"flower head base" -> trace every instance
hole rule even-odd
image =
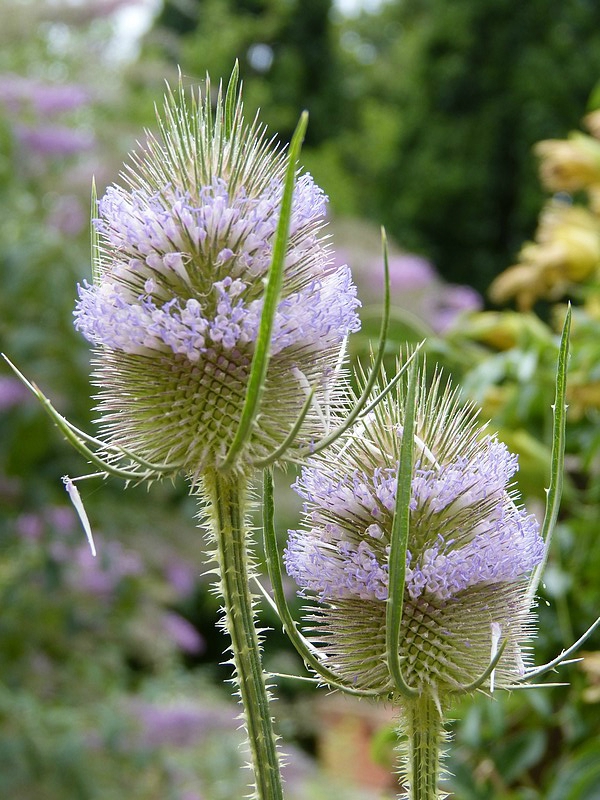
[[[177,100],[169,94],[161,127],[162,142],[149,135],[147,145],[124,174],[128,187],[110,187],[98,205],[97,234],[93,284],[82,286],[75,314],[77,328],[97,347],[95,380],[100,388],[101,423],[111,445],[121,446],[152,462],[170,463],[194,475],[220,464],[234,438],[244,402],[263,309],[266,276],[272,263],[284,190],[287,159],[267,141],[260,126],[244,123],[239,95],[232,110],[219,94],[216,110],[212,110],[209,85],[204,98],[188,106],[181,90]],[[293,196],[280,295],[273,319],[269,362],[260,408],[243,456],[245,461],[263,458],[281,444],[305,403],[307,386],[315,392],[315,408],[331,395],[341,345],[349,333],[359,328],[356,293],[347,267],[334,268],[323,234],[326,199],[308,174],[297,179]],[[322,432],[319,413],[308,411],[299,438],[304,447]]]
[[[441,699],[478,679],[487,669],[502,637],[504,649],[495,671],[496,685],[509,685],[523,676],[522,649],[531,628],[530,602],[527,598],[527,576],[545,555],[536,520],[515,505],[515,497],[507,488],[517,468],[517,460],[479,424],[472,409],[460,407],[455,394],[439,389],[439,379],[430,390],[421,380],[418,394],[399,656],[406,683],[418,691],[430,690]],[[304,499],[305,529],[291,532],[285,556],[286,568],[307,596],[314,596],[311,638],[320,646],[342,681],[357,688],[389,690],[390,677],[386,660],[386,613],[391,535],[396,501],[398,467],[405,420],[405,390],[400,388],[395,397],[384,398],[345,442],[337,442],[324,457],[313,458],[294,486]]]

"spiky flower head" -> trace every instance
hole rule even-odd
[[[266,138],[262,125],[244,122],[240,95],[219,97],[213,110],[209,83],[204,96],[187,100],[183,91],[167,95],[158,138],[150,134],[145,145],[122,174],[124,186],[111,186],[98,204],[93,284],[81,286],[76,311],[76,326],[95,347],[95,382],[99,388],[101,424],[109,445],[125,448],[152,462],[172,465],[194,475],[219,464],[233,440],[246,395],[250,368],[257,341],[268,271],[272,262],[287,164],[286,154]],[[356,292],[347,267],[334,267],[323,231],[327,199],[308,174],[299,176],[294,189],[280,295],[273,319],[269,362],[259,410],[239,462],[244,463],[272,452],[283,442],[312,388],[317,410],[330,396],[342,342],[358,325]],[[298,437],[305,445],[320,432],[319,414],[309,412]]]
[[[509,685],[523,675],[523,648],[531,629],[530,601],[527,596],[527,575],[544,556],[537,520],[518,506],[510,482],[517,469],[517,460],[498,439],[486,434],[473,408],[460,405],[456,393],[440,387],[439,375],[430,388],[421,377],[417,393],[407,547],[398,659],[407,685],[418,693],[429,692],[441,702],[485,674],[499,646],[505,646],[495,671],[496,686]],[[386,609],[389,593],[389,559],[401,446],[406,416],[406,391],[401,384],[393,396],[388,395],[344,441],[338,440],[328,451],[311,459],[294,486],[304,501],[304,528],[292,531],[284,557],[288,573],[296,580],[304,596],[312,598],[309,615],[310,637],[345,685],[394,694],[386,659]]]

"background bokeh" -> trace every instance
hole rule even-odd
[[[285,143],[304,107],[311,112],[303,162],[330,197],[335,258],[352,266],[363,304],[363,331],[352,341],[352,357],[364,357],[378,328],[382,285],[380,223],[394,241],[390,262],[394,303],[389,363],[406,343],[426,337],[429,365],[439,362],[520,456],[519,487],[531,511],[541,515],[548,477],[557,336],[567,298],[575,304],[565,495],[540,605],[534,660],[542,664],[573,642],[600,612],[599,461],[600,353],[600,159],[599,124],[580,127],[585,114],[600,105],[600,4],[578,0],[418,0],[336,4],[328,0],[50,0],[0,0],[0,348],[79,426],[93,431],[88,347],[71,326],[77,283],[90,277],[89,224],[92,176],[101,194],[146,128],[153,128],[166,80],[196,87],[209,71],[214,83],[227,78],[239,58],[247,116],[256,112]],[[124,489],[116,480],[79,483],[100,554],[93,560],[60,479],[86,470],[25,389],[4,365],[0,369],[0,796],[23,800],[240,800],[248,778],[224,658],[217,600],[211,592],[206,542],[183,484]],[[471,700],[454,709],[446,788],[465,800],[600,800],[600,637],[586,642],[584,659],[546,680],[566,684]],[[291,800],[379,800],[395,796],[393,716],[389,709],[326,695],[305,682],[275,677],[277,723],[289,756],[286,787]],[[585,180],[562,170],[540,181],[533,147],[539,140],[564,140],[576,128],[588,160]],[[274,674],[306,673],[266,608],[265,664]],[[283,540],[298,511],[288,476],[279,476],[278,524]]]

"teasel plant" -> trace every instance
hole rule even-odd
[[[269,705],[270,691],[261,663],[261,634],[256,624],[255,553],[248,513],[253,475],[287,462],[301,462],[330,446],[356,424],[370,402],[383,357],[389,318],[389,277],[385,255],[386,297],[374,366],[361,396],[351,408],[347,403],[346,340],[360,326],[356,290],[347,267],[334,267],[325,227],[326,198],[309,175],[300,171],[297,163],[308,119],[303,113],[288,149],[279,147],[258,120],[245,122],[236,64],[226,90],[219,86],[215,106],[208,77],[204,92],[188,95],[181,84],[174,92],[168,86],[163,111],[158,113],[159,135],[148,134],[121,174],[121,185],[110,186],[100,201],[92,191],[92,283],[82,282],[75,311],[75,326],[93,346],[93,382],[97,389],[99,436],[89,435],[64,418],[45,395],[5,356],[7,363],[35,395],[65,438],[84,456],[94,473],[63,480],[95,554],[91,528],[76,484],[80,480],[113,476],[131,486],[184,476],[210,534],[216,566],[215,590],[223,602],[223,628],[229,633],[233,681],[242,706],[254,780],[252,797],[256,800],[281,800],[283,796],[278,747]],[[391,391],[406,369],[405,364],[382,393]]]
[[[284,595],[281,556],[275,532],[272,473],[265,469],[263,481],[263,516],[266,556],[273,594],[263,592],[281,618],[283,626],[317,683],[355,696],[379,699],[396,707],[398,723],[398,770],[407,800],[435,800],[446,796],[441,786],[448,714],[462,696],[530,686],[539,678],[566,663],[600,624],[598,618],[581,638],[545,665],[532,665],[535,620],[532,611],[548,554],[560,503],[564,457],[566,412],[565,397],[571,309],[565,319],[558,355],[550,478],[543,524],[525,512],[510,482],[518,467],[517,458],[480,423],[475,407],[460,402],[459,393],[437,373],[430,384],[414,358],[392,392],[374,386],[374,398],[365,406],[351,431],[307,462],[294,486],[304,501],[303,525],[290,533],[283,558],[288,574],[295,580],[306,603],[302,625],[296,624]]]

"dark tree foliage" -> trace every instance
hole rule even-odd
[[[181,64],[186,72],[201,78],[208,71],[214,76],[227,77],[234,59],[238,59],[242,78],[247,86],[247,101],[261,106],[263,118],[275,127],[283,139],[290,139],[301,109],[308,108],[312,120],[307,139],[309,145],[316,145],[328,137],[331,126],[329,119],[337,114],[340,106],[340,79],[331,33],[330,14],[333,0],[190,0],[184,5],[173,0],[167,0],[156,22],[155,31],[167,30],[180,37],[180,47],[171,47],[170,57]]]
[[[534,230],[541,200],[531,148],[540,139],[564,136],[569,128],[576,127],[593,87],[600,77],[600,3],[572,0],[556,3],[545,0],[493,0],[442,2],[438,0],[409,0],[389,6],[387,13],[399,26],[397,110],[401,121],[387,180],[380,185],[378,215],[405,246],[425,252],[450,280],[472,283],[484,291],[495,274],[507,266],[522,242]]]

